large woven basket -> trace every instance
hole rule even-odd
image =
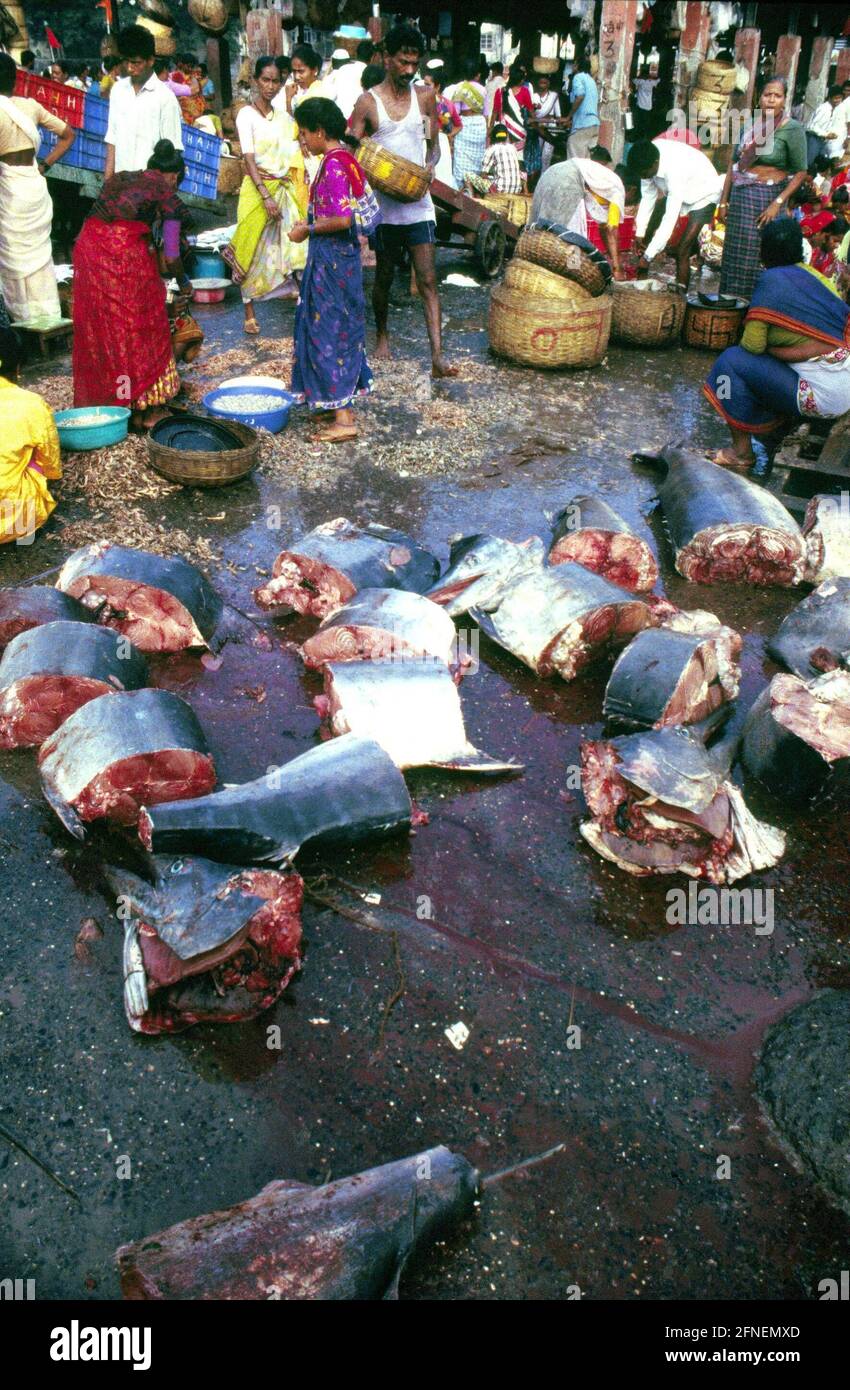
[[[696,115],[698,120],[713,121],[719,118],[728,107],[729,101],[727,95],[708,92],[700,88],[696,88],[691,95],[691,100],[695,107]]]
[[[259,439],[256,431],[241,422],[228,420],[227,429],[244,441],[242,447],[218,452],[177,450],[160,444],[148,435],[149,462],[152,468],[170,481],[188,486],[211,488],[231,484],[248,475],[256,464],[259,453]]]
[[[718,352],[737,343],[742,331],[746,305],[734,306],[704,305],[697,300],[688,300],[683,325],[683,342],[686,346]]]
[[[239,192],[245,173],[245,167],[242,159],[238,157],[222,155],[220,162],[217,190],[219,195],[231,195]]]
[[[524,227],[529,218],[532,199],[531,194],[500,194],[496,193],[478,197],[474,199],[495,212],[505,216],[509,222],[518,227]]]
[[[610,335],[612,305],[610,294],[588,299],[578,306],[545,298],[533,298],[524,292],[501,285],[492,290],[489,317],[489,337],[491,350],[517,363],[538,368],[589,368],[599,363],[605,355]]]
[[[686,301],[684,294],[670,289],[654,290],[637,288],[628,282],[615,282],[613,286],[613,299],[611,335],[613,340],[623,344],[650,347],[670,346],[679,336],[685,315]]]
[[[553,233],[536,229],[525,229],[518,241],[515,253],[517,258],[539,265],[580,285],[592,296],[601,295],[606,287],[606,281],[601,269],[578,247],[565,242]]]
[[[372,140],[364,140],[359,147],[356,156],[373,188],[401,202],[415,202],[424,196],[430,185],[430,175],[427,169],[389,151]]]
[[[708,92],[712,92],[729,96],[735,90],[736,78],[736,68],[710,59],[701,63],[697,69],[696,87]]]
[[[539,74],[552,75],[558,72],[559,66],[559,62],[557,58],[552,58],[535,56],[532,63],[533,71]]]
[[[508,288],[528,296],[550,300],[555,299],[574,306],[588,303],[592,297],[583,287],[568,279],[533,263],[514,258],[508,266],[503,283]]]

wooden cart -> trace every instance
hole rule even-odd
[[[429,187],[436,213],[436,238],[439,245],[453,245],[463,243],[472,248],[481,271],[489,279],[500,274],[508,248],[513,249],[523,229],[472,197],[435,178]]]

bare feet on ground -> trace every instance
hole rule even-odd
[[[459,368],[448,363],[445,358],[440,357],[432,360],[432,370],[431,374],[433,378],[450,378],[459,376]]]

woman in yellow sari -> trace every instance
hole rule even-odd
[[[9,328],[0,327],[0,416],[3,426],[0,436],[0,545],[7,543],[30,544],[34,538],[35,532],[49,517],[55,505],[46,480],[61,477],[60,447],[52,412],[43,399],[34,392],[21,389],[15,384],[21,357],[20,344],[16,334]]]
[[[289,229],[307,216],[307,187],[296,122],[287,111],[273,109],[273,100],[280,90],[280,75],[273,57],[261,57],[255,65],[255,95],[251,104],[240,111],[235,121],[247,172],[239,196],[236,235],[222,254],[233,270],[233,279],[241,288],[245,312],[245,333],[259,334],[253,301],[277,298],[298,299],[298,289],[294,277],[306,264],[306,245],[289,242]]]

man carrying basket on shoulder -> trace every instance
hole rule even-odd
[[[425,50],[425,41],[418,29],[405,23],[391,29],[384,42],[386,57],[384,81],[364,93],[357,101],[349,124],[352,143],[371,137],[385,150],[429,169],[432,179],[439,154],[439,124],[434,89],[418,89],[412,84]],[[443,357],[441,319],[434,251],[436,216],[429,191],[414,202],[404,202],[376,189],[383,219],[376,233],[376,266],[373,300],[377,334],[375,358],[389,358],[388,321],[389,295],[396,262],[405,250],[409,250],[423,306],[431,351],[433,377],[457,376],[457,368],[449,365]]]

